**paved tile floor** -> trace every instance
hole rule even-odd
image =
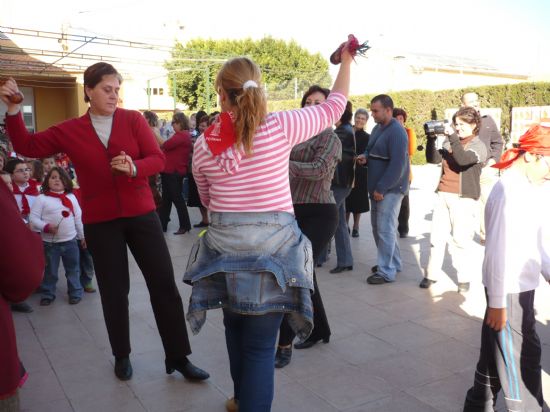
[[[431,291],[420,290],[417,285],[421,278],[421,268],[427,260],[431,210],[438,169],[431,166],[415,167],[411,199],[410,238],[400,240],[404,269],[394,284],[372,286],[365,283],[366,274],[375,262],[375,251],[368,214],[362,216],[359,238],[351,240],[355,262],[353,271],[331,276],[327,271],[336,265],[334,255],[318,272],[319,284],[333,333],[329,344],[319,344],[308,350],[294,351],[291,365],[276,372],[276,390],[273,410],[277,412],[296,411],[399,412],[460,411],[466,391],[472,382],[480,340],[480,320],[485,304],[479,272],[475,274],[472,289],[465,297],[455,293],[456,276],[447,259],[446,266],[449,278],[439,282]],[[20,393],[23,411],[132,411],[224,411],[223,401],[233,394],[220,311],[210,312],[205,326],[198,336],[192,336],[193,362],[209,371],[212,377],[206,383],[189,383],[176,374],[169,376],[164,371],[164,358],[143,278],[131,261],[132,285],[130,294],[133,379],[125,384],[117,380],[112,373],[113,365],[98,294],[86,295],[80,304],[71,307],[67,302],[64,282],[59,282],[58,299],[49,307],[38,307],[39,296],[35,295],[29,299],[35,310],[29,315],[15,314],[20,355],[30,374],[29,380]],[[550,298],[550,286],[542,285],[537,294],[538,330],[543,342],[543,378],[546,398],[550,400]],[[194,230],[192,234],[174,237],[170,232],[166,237],[171,251],[176,272],[176,279],[184,300],[188,300],[190,288],[181,282],[188,251],[198,232]],[[483,249],[480,245],[471,258],[481,262]],[[192,221],[197,222],[199,218],[196,209],[191,209]],[[176,219],[168,228],[174,231]]]

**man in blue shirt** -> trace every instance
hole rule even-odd
[[[367,283],[376,285],[395,281],[396,273],[402,270],[399,246],[397,242],[397,221],[401,203],[403,196],[408,193],[410,168],[408,154],[408,139],[405,130],[393,117],[393,110],[394,106],[391,97],[384,95],[378,95],[371,100],[371,107],[372,116],[377,124],[373,130],[365,153],[357,158],[360,164],[368,163],[368,190],[371,200],[371,223],[374,237],[377,248],[377,265],[372,268],[373,274],[367,278]]]

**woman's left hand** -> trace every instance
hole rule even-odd
[[[116,156],[111,159],[111,169],[114,174],[124,174],[128,176],[132,176],[134,168],[132,159],[130,156],[126,155],[124,151],[121,151],[120,154]]]

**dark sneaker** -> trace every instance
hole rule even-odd
[[[40,301],[40,306],[49,306],[53,301],[53,299],[47,298],[42,298]]]
[[[389,282],[382,276],[378,274],[373,274],[367,278],[367,282],[368,284],[377,285],[387,283]]]
[[[351,236],[354,238],[358,238],[359,236],[359,231],[357,229],[353,229],[352,232]]]
[[[80,303],[81,299],[80,297],[70,297],[69,300],[69,304],[74,305]]]
[[[419,286],[421,288],[426,289],[430,288],[431,285],[435,283],[436,283],[436,281],[428,279],[429,278],[424,277],[420,283]]]

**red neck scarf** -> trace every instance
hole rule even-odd
[[[216,156],[224,152],[228,148],[234,145],[236,141],[236,139],[233,121],[232,114],[228,112],[222,112],[219,116],[217,121],[205,130],[204,134],[206,142],[212,154]]]
[[[44,195],[52,197],[57,198],[61,200],[62,205],[69,209],[74,216],[74,210],[73,205],[71,201],[67,196],[66,193],[57,193],[49,191],[48,191],[44,193]]]
[[[34,180],[29,180],[29,185],[22,191],[16,183],[13,184],[13,191],[14,195],[18,194],[21,195],[22,205],[21,213],[24,217],[30,214],[30,206],[28,200],[26,196],[38,196],[39,194],[37,184]]]
[[[499,162],[491,167],[501,169],[505,169],[511,166],[514,161],[518,159],[521,153],[526,152],[539,155],[550,156],[550,123],[545,120],[538,124],[533,126],[523,135],[519,139],[517,144],[512,148],[503,153]]]

